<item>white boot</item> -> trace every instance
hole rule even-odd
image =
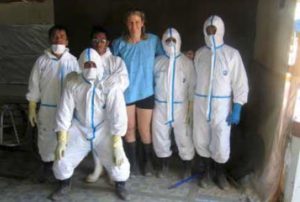
[[[92,183],[96,182],[103,173],[103,167],[99,158],[95,152],[93,152],[94,166],[95,166],[94,169],[93,173],[90,173],[86,178],[86,182]]]

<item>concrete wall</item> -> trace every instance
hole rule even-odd
[[[281,173],[285,147],[286,130],[286,125],[282,125],[283,121],[287,121],[282,118],[289,118],[284,114],[283,107],[285,80],[286,73],[288,70],[288,56],[290,39],[292,35],[294,11],[296,0],[277,1],[269,0],[260,0],[258,4],[257,15],[256,22],[257,20],[254,60],[249,70],[249,74],[251,85],[251,93],[248,108],[247,121],[251,128],[257,128],[265,144],[265,152],[263,169],[259,176],[257,183],[257,188],[263,198],[267,200],[273,197],[278,188]]]
[[[124,29],[123,18],[126,11],[130,8],[138,8],[142,9],[146,12],[147,24],[146,22],[147,30],[161,36],[165,29],[170,26],[174,26],[182,34],[182,49],[185,50],[191,49],[195,50],[204,44],[202,31],[204,22],[208,16],[215,14],[219,15],[224,19],[226,28],[225,41],[229,44],[241,50],[242,56],[246,64],[248,64],[253,52],[255,32],[255,21],[257,0],[250,1],[248,0],[191,0],[187,1],[177,0],[154,0],[150,1],[146,0],[89,0],[88,3],[84,0],[54,0],[55,12],[55,23],[64,24],[69,27],[72,35],[70,43],[71,51],[77,55],[84,48],[88,45],[89,37],[89,33],[92,25],[99,24],[103,25],[111,31],[112,38],[119,36]]]
[[[0,3],[0,24],[7,24],[5,25],[17,24],[21,25],[26,24],[53,24],[54,22],[54,15],[53,0],[46,0],[42,3],[35,2],[29,3],[22,2],[12,3]]]

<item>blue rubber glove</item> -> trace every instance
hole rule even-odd
[[[235,125],[239,124],[240,120],[240,116],[242,105],[237,103],[234,103],[233,106],[232,112],[229,114],[226,121],[227,121],[228,125]]]

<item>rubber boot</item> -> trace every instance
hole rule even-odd
[[[117,181],[119,182],[115,182],[115,192],[119,199],[124,200],[126,201],[128,198],[128,193],[125,187],[125,182],[123,181]]]
[[[192,160],[184,160],[182,161],[183,165],[183,171],[181,176],[179,176],[183,179],[184,179],[191,176],[191,170],[192,164]]]
[[[214,170],[213,181],[220,189],[224,190],[227,184],[227,181],[225,175],[224,169],[224,165],[225,164],[221,163],[214,162]]]
[[[130,163],[130,175],[133,177],[139,174],[138,163],[137,164],[136,151],[136,142],[128,143],[124,142],[124,147],[126,155],[127,156]]]
[[[160,178],[166,177],[168,173],[169,169],[169,159],[168,157],[166,158],[158,158],[158,162],[157,177]]]
[[[143,170],[143,175],[147,176],[151,176],[153,172],[153,149],[152,144],[143,144],[144,152]]]
[[[67,196],[71,189],[71,178],[64,180],[59,180],[59,186],[57,190],[53,192],[50,196],[50,199],[54,201],[60,201],[66,196]]]
[[[204,157],[200,157],[200,161],[203,167],[202,166],[203,170],[202,174],[204,175],[200,176],[198,185],[202,188],[207,188],[209,186],[211,179],[211,164],[212,160],[209,158]]]

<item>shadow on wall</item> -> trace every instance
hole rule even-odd
[[[285,79],[285,74],[268,68],[253,60],[247,72],[248,76],[250,89],[248,102],[243,109],[242,120],[241,126],[243,135],[245,135],[244,144],[233,149],[239,150],[238,147],[246,146],[240,149],[243,150],[247,148],[254,151],[252,155],[257,155],[257,161],[255,161],[256,169],[258,176],[264,166],[268,164],[267,158],[270,154],[274,139],[274,135],[276,131],[278,122],[278,118],[280,115],[280,111],[282,104]],[[241,140],[235,140],[239,145]],[[253,157],[249,157],[251,162]]]
[[[266,158],[269,154],[265,152],[270,151],[273,142],[275,131],[276,130],[282,102],[283,89],[285,80],[285,76],[279,72],[277,72],[266,67],[253,60],[247,71],[249,82],[250,90],[248,98],[248,102],[243,108],[240,126],[232,128],[231,143],[231,156],[227,166],[230,174],[233,178],[238,179],[242,177],[250,172],[255,171],[258,175],[266,164]]]
[[[262,139],[259,134],[258,134],[253,131],[247,131],[244,127],[238,126],[233,126],[231,133],[231,149],[230,158],[226,165],[227,174],[237,181],[241,179],[245,176],[249,174],[254,172],[261,167],[263,159],[264,153],[264,144]]]

